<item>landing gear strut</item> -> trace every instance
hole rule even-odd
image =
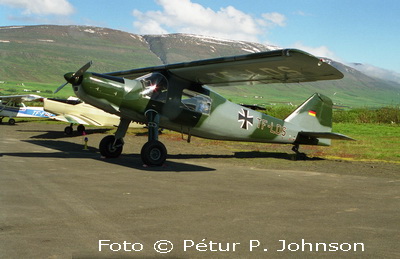
[[[114,135],[108,135],[102,139],[100,143],[99,148],[101,155],[107,158],[114,158],[119,157],[122,152],[123,148],[123,143],[122,139],[116,139]]]
[[[145,113],[148,123],[148,142],[142,147],[141,152],[141,158],[144,164],[151,166],[161,166],[165,161],[167,156],[167,152],[166,148],[158,139],[159,129],[158,131],[159,125],[159,121],[160,115],[154,110],[149,110]]]
[[[167,155],[167,151],[165,146],[159,140],[158,142],[159,126],[160,115],[154,110],[148,110],[145,114],[146,118],[148,122],[148,142],[144,144],[141,150],[141,158],[144,164],[150,166],[161,166],[165,162]],[[123,138],[125,135],[131,121],[132,120],[120,118],[121,120],[115,135],[110,135],[103,138],[100,143],[99,148],[101,155],[107,158],[114,158],[119,157],[122,152],[124,143]]]
[[[107,158],[115,158],[119,157],[122,152],[124,143],[123,138],[125,135],[131,121],[132,120],[121,118],[120,123],[116,132],[115,135],[109,135],[103,138],[100,143],[99,148],[101,155]]]
[[[293,148],[292,146],[292,151],[296,153],[295,160],[305,160],[307,159],[307,155],[304,153],[299,152],[299,144],[294,144]]]

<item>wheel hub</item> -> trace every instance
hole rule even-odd
[[[158,160],[161,156],[161,151],[159,149],[155,148],[154,148],[150,151],[150,155],[151,159],[156,160]]]

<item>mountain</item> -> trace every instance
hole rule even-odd
[[[0,27],[0,82],[41,83],[55,88],[64,82],[63,76],[66,72],[74,71],[91,59],[94,63],[91,70],[98,72],[107,72],[172,63],[274,50],[279,47],[248,42],[227,40],[188,34],[150,35],[138,35],[126,32],[104,28],[80,26],[64,26],[44,25],[35,26]],[[353,67],[325,58],[327,62],[339,69],[346,76],[341,80],[296,84],[278,84],[235,87],[220,87],[216,90],[234,102],[257,103],[268,103],[289,102],[299,104],[315,92],[320,92],[331,97],[337,104],[349,106],[376,106],[400,104],[400,83],[366,75]]]
[[[352,67],[361,72],[372,77],[376,77],[382,79],[390,81],[393,81],[397,83],[400,83],[400,74],[393,71],[377,67],[372,65],[359,63],[349,63],[348,66]]]

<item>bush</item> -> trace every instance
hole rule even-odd
[[[293,112],[296,108],[292,106],[268,106],[265,111],[261,111],[264,113],[270,116],[272,116],[280,119],[284,119]]]
[[[376,109],[364,108],[359,108],[350,110],[346,110],[334,111],[333,116],[333,123],[366,123],[389,124],[400,124],[400,107],[393,106],[391,107],[384,107]]]
[[[400,106],[389,106],[375,109],[367,108],[358,108],[347,110],[333,110],[333,123],[365,123],[388,124],[400,124]],[[265,114],[281,119],[285,118],[295,110],[295,107],[287,106],[268,106],[264,112]]]

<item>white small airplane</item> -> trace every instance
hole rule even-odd
[[[85,125],[104,126],[114,126],[119,125],[120,121],[120,117],[106,112],[91,105],[85,103],[75,97],[70,97],[66,100],[60,99],[52,99],[46,98],[43,100],[44,104],[44,110],[56,115],[50,118],[53,119],[70,123],[70,126],[67,126],[64,130],[65,134],[71,135],[73,131],[73,124],[78,124],[77,131],[82,134],[85,130]],[[144,126],[137,123],[130,123],[130,127],[143,128]]]
[[[30,107],[26,106],[23,102],[25,101],[29,102],[30,101],[39,101],[43,100],[43,97],[36,95],[14,95],[10,96],[0,96],[0,124],[4,117],[9,117],[8,123],[11,125],[15,125],[15,121],[14,117],[18,117],[29,118],[33,117],[46,118],[50,118],[56,115],[49,112],[44,111],[43,107]]]

